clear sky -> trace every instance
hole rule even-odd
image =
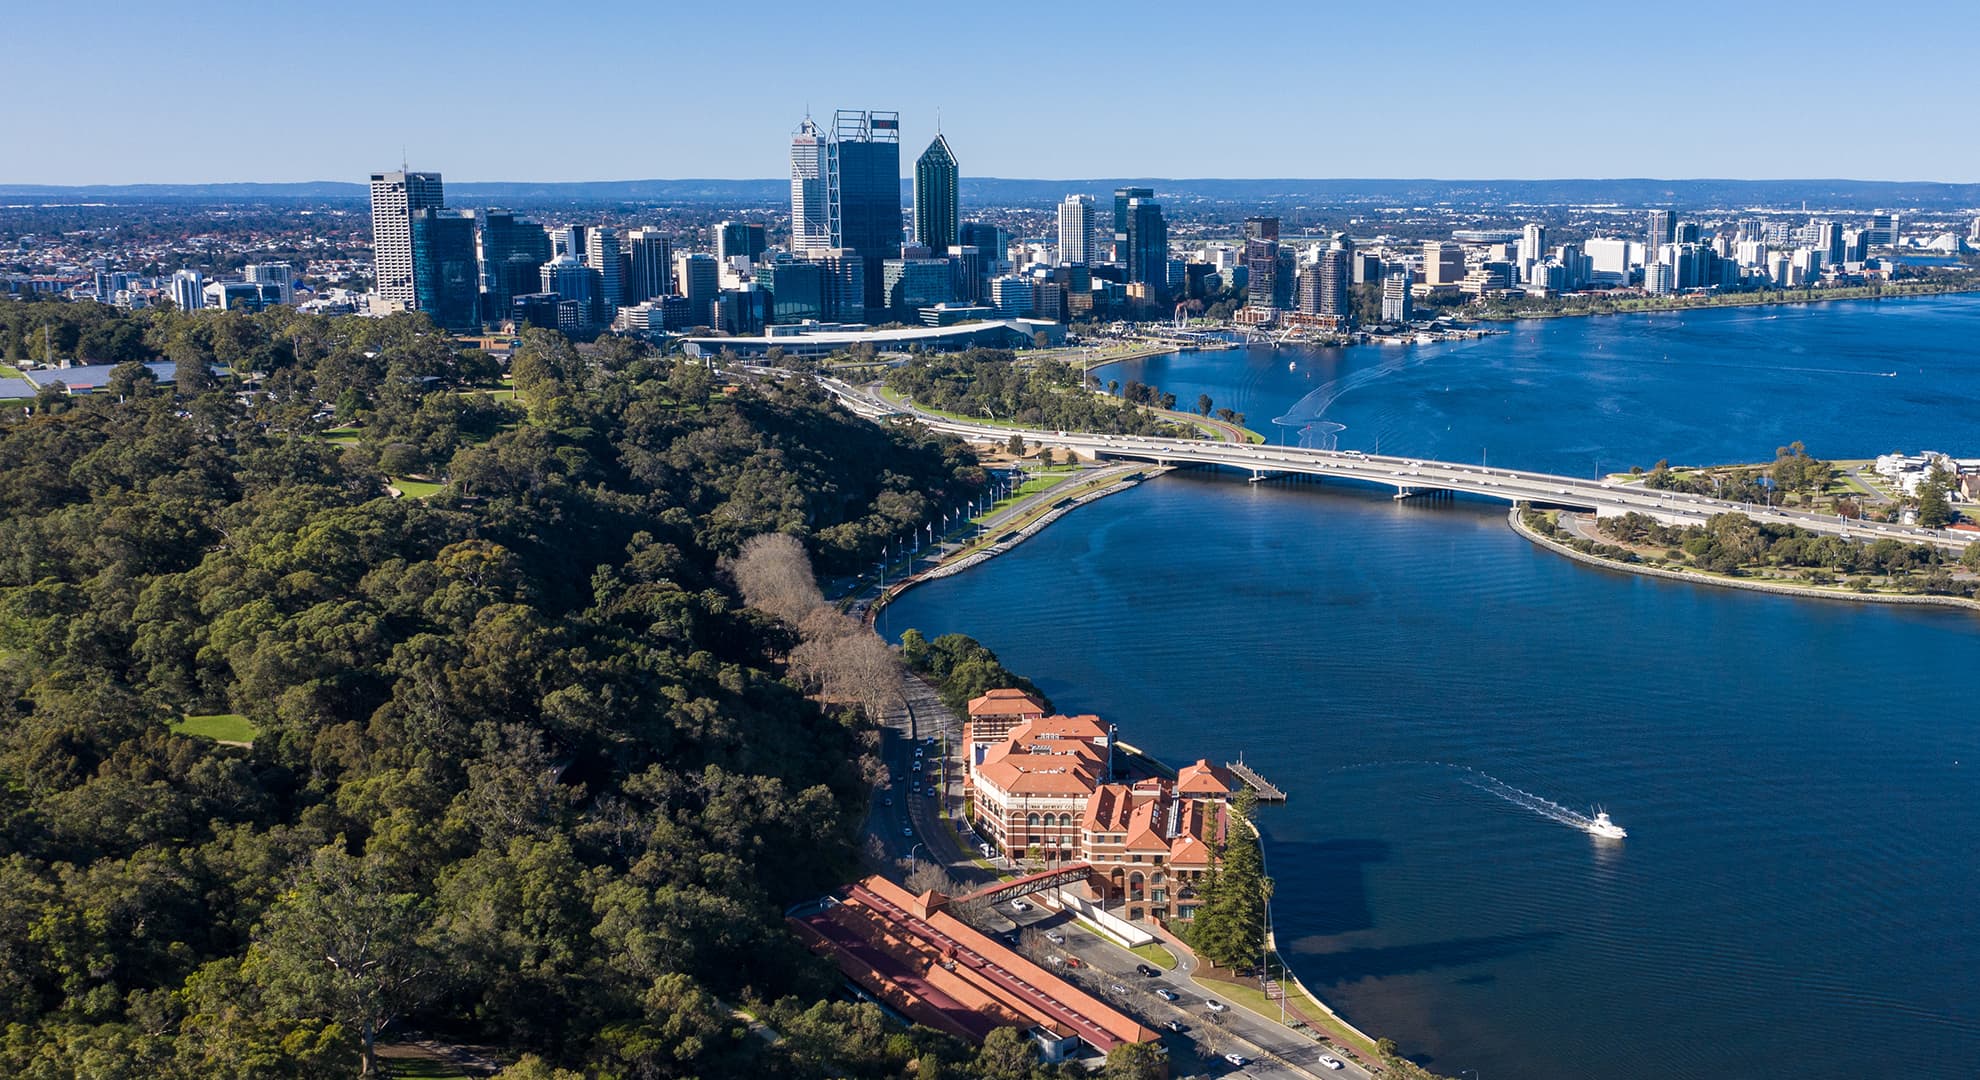
[[[903,113],[904,168],[935,133],[937,111],[966,174],[1014,177],[1683,177],[1980,180],[1980,88],[1966,65],[1980,36],[1980,0],[1628,2],[1160,2],[985,0],[618,3],[286,2],[9,4],[0,24],[9,105],[0,111],[0,183],[80,183],[350,180],[409,161],[458,181],[787,176],[788,135],[807,109],[888,108]]]

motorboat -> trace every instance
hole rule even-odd
[[[1621,839],[1627,836],[1626,830],[1613,822],[1605,811],[1598,810],[1590,820],[1583,826],[1586,831],[1592,835],[1604,838],[1615,839]]]

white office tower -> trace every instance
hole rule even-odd
[[[170,295],[176,307],[181,311],[198,311],[204,306],[204,282],[201,274],[197,270],[182,269],[175,272],[170,287]]]
[[[585,265],[599,274],[600,295],[598,301],[600,307],[607,310],[615,309],[625,304],[624,271],[622,264],[619,236],[616,230],[608,227],[599,227],[589,230],[586,237],[584,259]]]
[[[829,209],[826,139],[815,122],[807,116],[792,139],[791,158],[791,250],[800,255],[821,255],[832,248]]]
[[[1735,246],[1735,258],[1741,267],[1764,268],[1768,265],[1769,249],[1764,242],[1756,240],[1741,240]]]
[[[1524,227],[1517,251],[1517,261],[1522,273],[1522,280],[1531,280],[1527,273],[1531,267],[1545,258],[1545,228],[1537,223],[1527,223]]]
[[[412,211],[422,209],[440,209],[444,207],[442,178],[439,172],[400,171],[370,175],[372,217],[375,309],[386,312],[415,310],[411,220]]]
[[[1676,267],[1668,263],[1659,261],[1647,264],[1644,269],[1644,291],[1651,295],[1668,295],[1677,292],[1677,282]]]
[[[1060,262],[1089,265],[1099,261],[1098,236],[1096,229],[1095,204],[1091,195],[1067,195],[1058,210],[1058,237]]]
[[[670,239],[657,228],[635,228],[628,233],[627,250],[630,256],[631,275],[626,283],[627,303],[634,304],[672,294],[672,255]]]

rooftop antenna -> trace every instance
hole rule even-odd
[[[938,135],[942,133],[941,109],[938,105],[937,114],[937,125]]]
[[[402,172],[409,171],[409,166],[406,148],[402,143]]]

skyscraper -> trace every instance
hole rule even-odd
[[[1116,189],[1113,225],[1114,252],[1112,257],[1115,262],[1125,264],[1128,260],[1128,206],[1132,199],[1153,199],[1154,193],[1151,188],[1128,187]]]
[[[636,304],[673,294],[671,240],[655,228],[635,228],[628,233],[626,244],[632,268],[626,282],[628,304]]]
[[[901,181],[898,113],[860,110],[836,111],[828,152],[828,179],[834,246],[857,250],[864,265],[865,306],[876,313],[885,306],[882,265],[887,258],[898,257],[902,240]]]
[[[1091,196],[1072,194],[1065,197],[1058,210],[1058,238],[1060,261],[1080,265],[1090,265],[1097,262],[1094,200]]]
[[[287,262],[268,262],[243,266],[243,279],[249,283],[274,285],[278,291],[280,304],[287,305],[293,303],[294,274],[292,265]]]
[[[1400,270],[1390,274],[1383,280],[1382,317],[1385,323],[1406,323],[1410,321],[1412,313],[1411,277],[1407,270]]]
[[[608,323],[618,307],[625,304],[624,269],[622,264],[620,239],[616,229],[598,226],[587,233],[584,263],[598,273],[598,294],[595,299],[594,321],[602,325]]]
[[[1168,244],[1166,224],[1160,203],[1150,198],[1135,197],[1129,200],[1126,210],[1126,242],[1128,281],[1150,286],[1158,297],[1166,292],[1168,263]]]
[[[1353,316],[1351,281],[1351,252],[1344,234],[1336,234],[1328,248],[1323,251],[1317,265],[1319,270],[1319,315],[1336,317],[1343,327]]]
[[[428,313],[434,324],[445,330],[473,332],[480,328],[480,273],[476,242],[476,219],[472,211],[452,211],[435,208],[420,208],[410,214],[414,309]]]
[[[1646,253],[1653,253],[1666,244],[1673,242],[1675,236],[1673,216],[1669,210],[1652,210],[1647,213]]]
[[[826,140],[817,124],[808,115],[793,136],[791,154],[792,251],[801,254],[826,251],[833,247],[833,237],[830,223]]]
[[[551,258],[551,244],[547,231],[537,223],[516,218],[512,212],[489,210],[479,214],[478,252],[480,267],[483,319],[492,323],[510,317],[513,297],[535,293],[539,290],[541,267]]]
[[[945,137],[940,132],[916,161],[913,192],[913,239],[916,244],[926,247],[936,256],[945,255],[957,241],[959,225],[959,165]]]
[[[762,256],[767,247],[766,229],[764,225],[732,221],[721,221],[714,228],[717,260],[724,264],[737,257],[745,257],[753,262]]]
[[[1280,282],[1279,245],[1280,223],[1278,217],[1260,216],[1245,219],[1245,243],[1242,260],[1247,272],[1246,307],[1260,311],[1273,311],[1278,308],[1282,285],[1291,286],[1291,282]]]
[[[204,284],[202,276],[197,270],[181,269],[174,273],[171,283],[171,299],[180,311],[196,311],[202,309],[204,302]]]
[[[713,256],[705,253],[692,253],[677,256],[675,275],[679,293],[687,298],[690,306],[691,325],[712,325],[712,305],[720,290],[719,266]]]
[[[1457,285],[1465,273],[1465,263],[1462,247],[1454,242],[1425,241],[1422,246],[1424,283],[1431,286]]]
[[[413,310],[415,306],[411,214],[418,209],[440,209],[445,205],[441,173],[402,171],[370,174],[373,240],[374,290],[380,305],[387,311]]]

